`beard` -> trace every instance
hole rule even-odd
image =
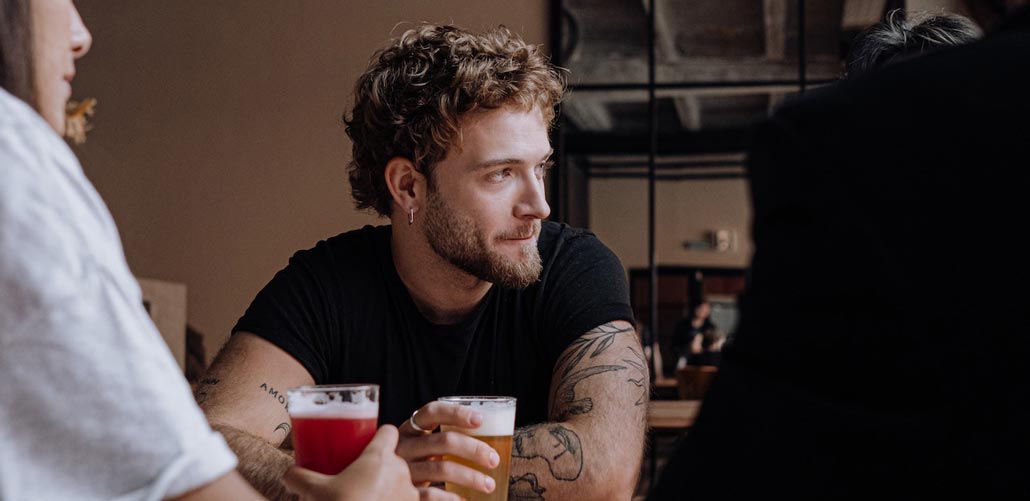
[[[510,289],[523,289],[537,281],[542,270],[542,264],[535,240],[520,246],[518,258],[512,259],[492,249],[486,236],[473,219],[452,209],[434,189],[429,189],[423,229],[424,234],[433,251],[459,269],[482,280],[500,285]],[[533,223],[501,235],[497,239],[526,237],[530,235],[539,235],[540,221],[536,219]]]

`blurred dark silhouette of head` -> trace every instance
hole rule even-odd
[[[973,21],[963,16],[945,13],[932,15],[923,13],[906,15],[903,10],[897,9],[888,13],[884,21],[865,30],[856,37],[849,52],[844,78],[850,78],[882,66],[942,48],[967,44],[982,38],[983,32]]]

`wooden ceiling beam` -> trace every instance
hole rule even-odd
[[[765,32],[765,50],[766,58],[771,61],[782,61],[786,59],[786,38],[788,15],[788,0],[763,0],[764,34]]]

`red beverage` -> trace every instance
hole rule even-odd
[[[292,437],[296,464],[301,467],[332,476],[348,467],[359,457],[377,432],[379,385],[365,385],[330,385],[298,387],[288,390],[288,409],[292,424]]]
[[[377,429],[377,418],[353,419],[342,417],[320,416],[293,416],[291,419],[296,465],[329,475],[335,475],[347,467],[357,458],[372,439]]]

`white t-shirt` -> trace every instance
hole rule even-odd
[[[192,398],[188,384],[143,307],[140,288],[128,268],[113,219],[68,147],[36,112],[0,88],[0,500],[157,499],[176,496],[215,480],[235,467],[236,459],[221,436],[212,430]]]

